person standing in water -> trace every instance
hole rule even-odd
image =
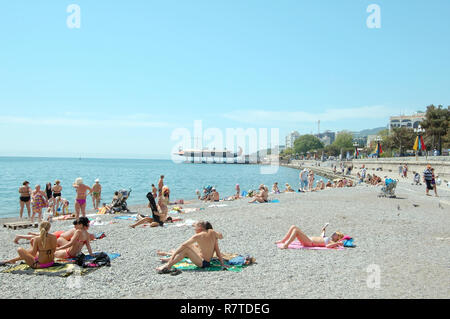
[[[162,191],[164,184],[164,175],[161,175],[158,183],[158,196],[161,196],[162,195]]]
[[[32,190],[29,186],[29,182],[28,181],[24,181],[22,186],[19,188],[20,200],[20,218],[22,218],[23,214],[24,207],[26,204],[28,214],[28,218],[30,218],[31,208],[30,204],[31,198],[31,194]]]
[[[78,219],[81,211],[82,216],[85,217],[86,215],[86,197],[91,194],[93,190],[89,187],[87,185],[83,184],[83,179],[80,177],[75,180],[75,182],[73,186],[76,190],[77,194],[75,204],[76,219]],[[87,194],[88,190],[90,192]]]
[[[92,187],[92,197],[93,205],[94,209],[98,209],[100,204],[101,198],[102,187],[98,178],[97,180],[96,178],[95,183]]]

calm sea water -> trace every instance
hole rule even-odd
[[[276,174],[267,175],[260,173],[260,166],[256,165],[216,164],[201,164],[175,163],[170,160],[97,159],[44,158],[0,157],[0,217],[9,217],[18,216],[20,207],[18,189],[22,184],[24,180],[28,180],[32,189],[38,183],[44,190],[46,183],[59,179],[63,188],[62,196],[70,201],[70,210],[74,210],[75,189],[71,186],[77,177],[82,177],[87,185],[92,186],[96,178],[99,178],[103,188],[102,193],[102,202],[111,202],[115,190],[132,188],[132,192],[128,201],[129,205],[147,203],[146,194],[150,191],[152,182],[156,186],[160,175],[165,175],[165,184],[171,188],[171,200],[196,198],[195,189],[201,190],[203,186],[211,185],[217,188],[221,198],[234,194],[235,184],[239,183],[242,190],[256,189],[261,182],[270,188],[276,180],[284,190],[284,184],[289,183],[294,189],[298,189],[298,170],[281,166]],[[92,208],[92,200],[88,197],[88,209]]]

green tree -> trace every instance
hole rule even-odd
[[[324,146],[322,142],[316,137],[312,135],[303,135],[294,141],[294,149],[295,153],[305,153],[309,151],[314,150],[322,149]]]
[[[353,148],[353,134],[347,131],[343,131],[338,134],[334,142],[333,143],[334,146],[340,149],[346,149]]]
[[[340,151],[340,148],[332,144],[331,144],[324,147],[324,153],[328,156],[335,156],[339,155]]]
[[[425,133],[427,149],[432,149],[437,148],[441,153],[443,145],[448,145],[448,135],[450,123],[450,105],[446,108],[441,105],[437,107],[431,105],[427,107],[426,116],[425,120],[421,122],[421,126],[425,129]]]
[[[412,150],[415,140],[416,136],[417,136],[413,129],[405,127],[400,127],[398,128],[392,128],[391,134],[389,135],[382,136],[382,141],[381,143],[383,151],[397,151],[401,154],[408,150]]]

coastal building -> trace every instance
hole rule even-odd
[[[296,139],[300,137],[300,133],[297,131],[292,131],[291,133],[286,136],[286,140],[285,147],[288,148],[292,148],[294,147],[294,143]]]
[[[335,132],[332,132],[328,130],[324,132],[317,134],[314,136],[318,137],[325,146],[332,144],[334,141],[336,136]]]
[[[405,127],[412,128],[416,128],[419,126],[420,122],[424,120],[426,117],[424,112],[417,112],[416,114],[410,115],[391,116],[389,122],[389,131],[393,128]]]

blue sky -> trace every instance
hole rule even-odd
[[[0,156],[58,156],[168,158],[175,142],[171,138],[171,132],[181,127],[192,129],[194,120],[203,120],[203,128],[279,128],[281,145],[286,134],[294,129],[303,134],[317,131],[317,120],[321,119],[321,130],[358,130],[387,125],[389,116],[423,110],[430,104],[450,105],[450,18],[450,0],[414,1],[369,1],[231,0],[153,1],[51,0],[34,2],[18,0],[1,3],[0,9],[0,135]],[[366,10],[370,4],[378,4],[381,10],[381,29],[369,29],[365,23],[369,15]],[[66,22],[69,15],[66,10],[70,4],[77,4],[81,9],[81,29],[68,29]]]

